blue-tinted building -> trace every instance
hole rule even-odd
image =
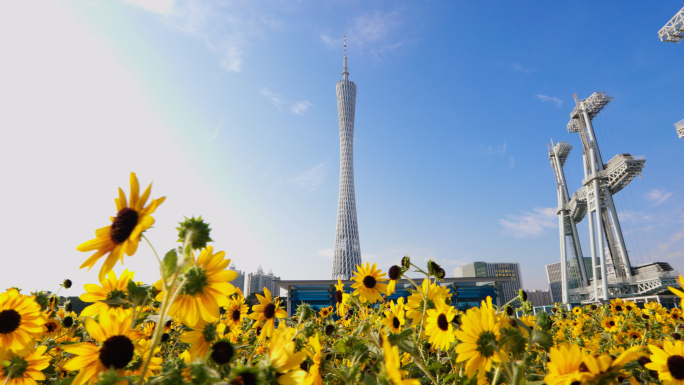
[[[500,285],[513,279],[509,277],[481,278],[473,277],[471,278],[446,278],[438,284],[448,288],[452,295],[452,305],[462,310],[477,306],[489,296],[498,304],[498,294]],[[296,312],[299,305],[307,302],[315,311],[330,306],[335,307],[335,288],[336,280],[309,280],[305,281],[279,281],[279,287],[287,291],[287,307],[288,317]],[[401,297],[406,298],[412,294],[408,290],[414,287],[409,280],[404,279],[397,281],[396,292],[388,298],[395,301]],[[355,282],[348,280],[343,282],[345,286],[345,292],[349,293],[353,292],[351,285]],[[418,283],[423,283],[421,279]]]

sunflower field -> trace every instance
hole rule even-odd
[[[39,291],[26,295],[14,287],[0,294],[0,384],[165,384],[226,384],[243,385],[266,384],[416,384],[647,384],[684,385],[684,351],[682,310],[676,308],[668,310],[653,302],[641,307],[632,302],[615,299],[609,303],[575,307],[555,306],[552,314],[534,314],[524,292],[519,292],[517,309],[507,304],[499,308],[489,299],[463,313],[452,306],[451,293],[439,283],[445,271],[432,260],[424,267],[415,266],[407,255],[384,273],[374,265],[358,266],[350,288],[337,281],[334,306],[316,311],[304,303],[290,319],[278,300],[266,289],[250,310],[241,291],[230,283],[238,274],[227,269],[230,263],[223,252],[212,249],[209,226],[200,219],[186,219],[178,229],[180,246],[162,256],[157,255],[161,278],[151,286],[135,281],[132,271],[124,270],[118,277],[111,268],[126,255],[133,256],[154,222],[152,215],[165,198],[150,199],[151,185],[140,194],[137,177],[131,173],[129,197],[120,188],[111,225],[95,230],[95,238],[76,247],[89,255],[81,267],[90,269],[102,260],[96,282],[87,284],[80,299],[90,304],[77,315],[70,304]],[[413,282],[410,297],[388,302],[400,277]],[[424,274],[423,280],[408,279],[407,272]],[[684,299],[684,293],[672,287],[671,291]],[[73,283],[66,279],[61,288],[68,289]]]

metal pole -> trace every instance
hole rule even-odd
[[[568,296],[567,268],[567,242],[566,242],[564,221],[565,211],[561,211],[559,214],[559,225],[560,239],[561,261],[562,290],[562,302],[565,304],[569,303]]]
[[[594,226],[594,216],[593,212],[590,208],[587,215],[588,216],[590,237],[591,260],[592,264],[593,280],[594,300],[598,301],[599,298],[598,293],[598,286],[597,282],[599,275],[597,272],[596,257],[596,238]]]
[[[615,207],[614,202],[607,188],[605,188],[606,192],[606,200],[610,210],[609,214],[615,226],[615,231],[617,234],[617,239],[618,247],[622,256],[622,261],[625,267],[625,272],[628,277],[632,277],[631,264],[627,252],[623,235]]]

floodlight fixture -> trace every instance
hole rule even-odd
[[[679,43],[682,38],[684,38],[684,8],[682,8],[658,33],[661,41]]]

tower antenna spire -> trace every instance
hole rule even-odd
[[[344,49],[343,68],[343,80],[347,81],[348,79],[348,75],[349,75],[347,67],[346,45],[346,35],[344,35]]]

